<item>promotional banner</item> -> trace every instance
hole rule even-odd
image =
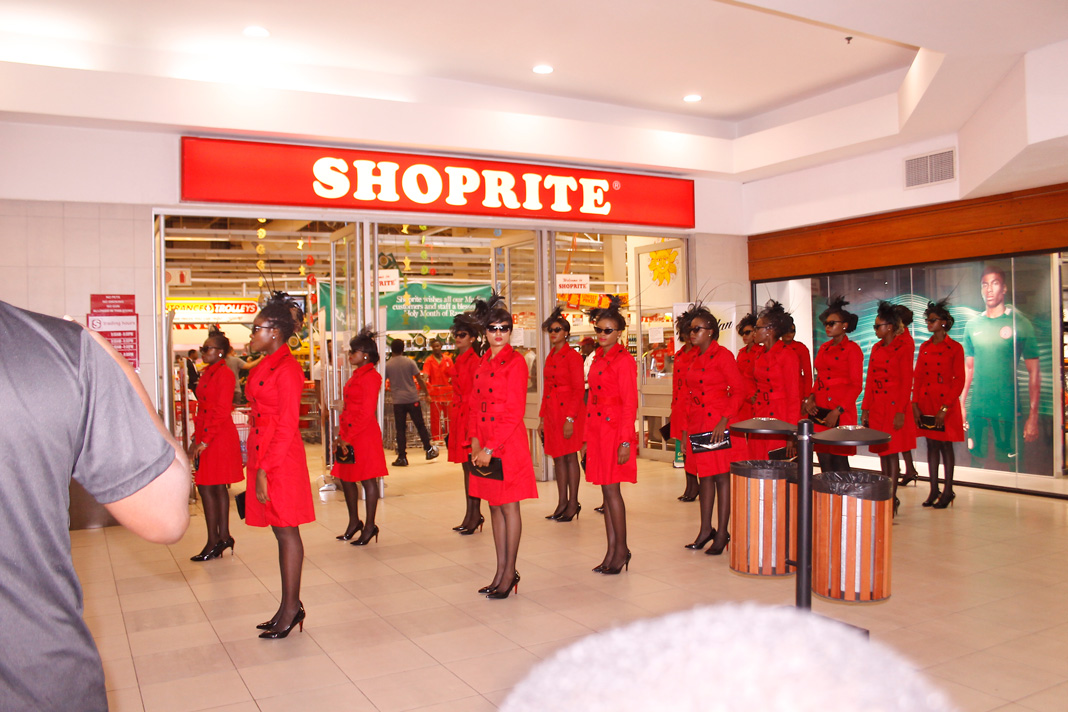
[[[823,311],[830,297],[843,294],[852,301],[846,308],[860,318],[856,331],[847,335],[861,347],[866,361],[876,340],[873,328],[879,299],[907,306],[915,316],[910,328],[918,350],[929,336],[923,316],[928,303],[949,297],[949,311],[955,319],[948,336],[961,344],[965,358],[965,388],[961,399],[965,421],[965,442],[956,445],[957,465],[1051,476],[1053,471],[1054,426],[1054,373],[1060,374],[1060,364],[1054,369],[1054,312],[1051,305],[1051,259],[1049,254],[982,261],[941,264],[826,277],[813,280],[820,290],[813,294],[813,316]],[[828,339],[817,320],[813,333],[815,349]],[[926,449],[920,446],[914,454],[922,460]]]
[[[472,301],[476,298],[488,299],[492,292],[490,285],[469,287],[411,283],[403,291],[380,295],[380,306],[384,308],[387,316],[386,327],[387,331],[413,330],[436,331],[446,331],[451,327],[453,318],[456,314],[470,309]]]
[[[324,147],[188,137],[182,137],[181,199],[185,201],[359,209],[658,226],[685,229],[694,227],[694,185],[692,180],[556,166]]]

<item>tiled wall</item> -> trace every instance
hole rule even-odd
[[[154,315],[152,285],[153,263],[153,232],[151,207],[145,206],[85,203],[0,200],[0,299],[18,307],[58,317],[67,314],[84,323],[89,307],[90,294],[99,293],[135,294],[140,324],[140,376],[150,396],[155,400]]]

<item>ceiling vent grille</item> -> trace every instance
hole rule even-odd
[[[955,180],[955,149],[949,149],[942,151],[905,159],[905,188],[912,188]]]

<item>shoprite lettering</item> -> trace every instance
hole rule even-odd
[[[572,198],[581,197],[577,212],[590,215],[610,215],[611,203],[605,199],[610,187],[608,180],[528,172],[517,176],[510,171],[485,169],[479,171],[463,166],[445,166],[442,172],[430,165],[418,163],[409,166],[401,172],[399,163],[386,161],[353,160],[356,188],[351,197],[361,201],[397,202],[401,198],[398,188],[408,200],[423,205],[430,205],[444,198],[444,203],[456,207],[468,206],[471,194],[480,194],[482,207],[491,208],[525,209],[538,212],[548,200],[550,209],[558,214],[573,211]],[[313,189],[318,197],[337,200],[347,195],[352,187],[349,175],[349,163],[341,158],[327,156],[315,161],[312,171],[314,176]]]

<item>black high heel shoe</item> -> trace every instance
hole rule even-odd
[[[456,531],[458,532],[466,528],[462,522],[461,525],[455,526],[451,530]]]
[[[556,518],[556,521],[561,522],[570,522],[578,516],[581,511],[581,504],[578,504],[576,510],[573,515],[567,516],[560,515],[562,516]]]
[[[684,494],[676,499],[682,502],[691,502],[696,501],[697,497],[696,495],[692,496]]]
[[[190,560],[196,562],[201,562],[213,559],[217,557],[214,553],[219,544],[213,546],[209,545],[205,545],[201,552],[191,557]]]
[[[464,528],[459,530],[459,534],[464,535],[472,535],[475,531],[476,527],[481,533],[484,523],[485,517],[480,515],[479,520],[477,524],[469,528]]]
[[[728,533],[722,545],[717,547],[714,543],[706,552],[705,551],[706,555],[711,555],[716,556],[722,554],[729,544],[730,538],[730,534]]]
[[[360,532],[363,528],[363,523],[358,521],[358,525],[351,532],[347,532],[343,534],[336,537],[337,540],[342,541],[347,541],[351,540],[356,533]]]
[[[358,540],[350,542],[350,545],[357,546],[363,546],[367,545],[372,537],[374,538],[376,543],[378,542],[379,528],[376,524],[371,530],[364,530],[364,532]]]
[[[557,511],[550,515],[545,516],[545,519],[550,520],[555,520],[562,516],[564,511],[566,511],[566,506],[558,511]]]
[[[303,630],[303,624],[305,617],[305,611],[302,604],[290,624],[285,628],[278,630],[273,630],[269,629],[260,634],[258,638],[267,639],[279,639],[287,637],[294,627],[299,625],[301,633]]]
[[[931,492],[926,500],[922,504],[923,507],[932,507],[939,499],[941,495],[941,491],[936,489]]]
[[[496,590],[496,585],[492,584],[485,586],[481,588],[476,591],[480,594],[487,594],[492,592]]]
[[[629,571],[629,563],[632,557],[632,553],[628,551],[624,561],[623,565],[614,568],[606,566],[599,572],[606,575],[618,575],[625,569]]]
[[[514,577],[510,584],[503,591],[499,589],[487,593],[486,597],[490,599],[504,599],[508,597],[514,588],[516,594],[518,594],[518,584],[520,580],[520,576],[518,571],[514,572]]]
[[[595,508],[594,512],[595,511],[601,514],[604,514],[604,506],[603,504],[600,506]]]
[[[950,506],[955,498],[955,492],[948,490],[942,493],[942,495],[937,502],[932,505],[932,509],[944,509]]]
[[[705,545],[715,537],[717,530],[713,528],[708,536],[698,541],[685,545],[685,548],[693,550],[703,549]]]
[[[913,482],[917,480],[918,474],[917,470],[905,473],[899,482],[898,487],[904,487]]]
[[[893,500],[892,513],[892,518],[896,518],[900,504],[900,499],[895,496]]]
[[[224,551],[228,548],[231,550],[231,556],[234,556],[234,549],[235,541],[233,537],[229,537],[217,545],[213,551],[216,556],[212,558],[220,557]]]
[[[256,628],[260,630],[268,630],[273,628],[276,624],[275,618],[256,625]],[[303,606],[302,602],[298,602],[300,609],[303,610]]]

